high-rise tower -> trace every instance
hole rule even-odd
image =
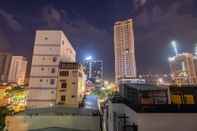
[[[114,28],[114,43],[115,61],[115,74],[116,82],[123,79],[131,79],[136,77],[136,66],[135,57],[134,38],[133,27],[133,23],[132,19],[130,19],[123,21],[119,21],[115,23]]]

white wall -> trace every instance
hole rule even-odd
[[[128,118],[129,123],[128,124],[132,125],[134,122],[137,126],[138,124],[138,131],[197,131],[197,113],[137,113],[129,107],[124,104],[116,104],[109,103],[109,113],[110,111],[108,122],[109,127],[109,131],[115,131],[115,129],[113,129],[115,123],[113,123],[114,121],[113,122],[114,115],[113,117],[113,112],[115,112],[120,115],[121,114],[126,114],[126,115]],[[111,116],[111,120],[110,118]]]
[[[65,128],[76,129],[86,131],[100,131],[100,118],[97,116],[70,116],[72,115],[64,116],[41,116],[37,115],[39,116],[11,116],[6,118],[6,126],[8,127],[8,131],[27,131],[31,129],[36,129],[52,127],[60,127]]]
[[[138,122],[137,122],[139,126],[139,131],[197,131],[197,113],[157,113],[153,114],[149,113],[141,113],[139,114],[138,115]]]

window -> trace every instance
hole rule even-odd
[[[51,71],[51,73],[55,73],[56,69],[55,71],[55,68],[52,68]]]
[[[80,71],[79,73],[79,77],[82,77],[82,73]]]
[[[61,101],[65,101],[66,99],[66,97],[65,96],[61,96]]]
[[[44,68],[42,66],[41,70],[44,71]]]
[[[57,57],[53,57],[53,62],[56,62],[57,61]]]
[[[64,45],[64,41],[62,41],[62,45]]]
[[[73,77],[77,77],[77,73],[79,72],[76,71],[72,71],[72,73]]]
[[[75,98],[75,95],[72,95],[72,98]]]
[[[61,88],[67,88],[67,83],[62,83],[61,86]]]
[[[44,37],[45,40],[48,40],[48,37]]]
[[[41,82],[44,80],[40,79],[40,83]]]
[[[69,71],[60,71],[60,76],[69,76]]]
[[[73,82],[72,81],[72,85],[75,85],[77,83]]]
[[[54,94],[56,92],[52,91],[51,90],[51,94]]]
[[[50,79],[50,84],[53,85],[55,84],[55,80],[54,79]]]

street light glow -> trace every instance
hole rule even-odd
[[[172,46],[176,55],[178,54],[177,43],[177,42],[173,40],[171,43]]]
[[[170,62],[174,61],[175,59],[175,57],[169,57],[168,60]]]
[[[92,60],[93,59],[92,56],[89,56],[84,59],[86,60]]]

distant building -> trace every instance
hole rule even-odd
[[[57,91],[57,100],[56,98],[57,104],[64,105],[67,107],[79,107],[83,100],[85,94],[86,78],[83,66],[77,63],[69,63],[61,62],[59,68],[59,75]]]
[[[169,88],[170,92],[171,102],[173,104],[197,104],[197,86],[195,85],[196,86],[190,85],[185,85],[181,86],[171,85]]]
[[[147,84],[121,84],[120,87],[120,93],[122,97],[128,100],[128,102],[129,102],[134,105],[145,104],[169,104],[170,102],[169,92],[168,87],[164,86],[151,85]]]
[[[53,106],[56,102],[56,97],[57,93],[56,93],[58,81],[59,71],[59,67],[60,61],[67,62],[75,62],[76,60],[76,54],[71,44],[67,38],[62,31],[42,30],[36,32],[35,42],[34,46],[32,62],[31,69],[28,92],[29,90],[28,102],[28,106],[32,108],[46,107]]]
[[[181,53],[183,54],[179,54],[173,57],[169,58],[170,66],[172,74],[172,78],[176,84],[181,85],[192,85],[197,84],[197,76],[196,72],[197,68],[195,67],[194,56],[192,54],[188,53]]]
[[[8,80],[8,76],[11,62],[12,56],[10,53],[0,53],[0,82],[6,82],[7,84]]]
[[[96,83],[96,86],[102,87],[103,83],[103,61],[101,60],[85,60],[84,64],[87,76],[87,80],[92,81],[95,85]]]
[[[135,53],[134,42],[133,23],[132,19],[130,19],[123,21],[119,21],[115,23],[114,28],[114,43],[115,61],[115,74],[116,82],[117,82],[122,79],[126,79],[130,78],[131,79],[136,78],[136,68]]]
[[[25,57],[21,56],[12,56],[12,57],[10,65],[9,73],[8,78],[8,82],[11,83],[15,83],[20,85],[24,85],[25,81],[26,74],[27,68],[27,63],[28,63]]]

